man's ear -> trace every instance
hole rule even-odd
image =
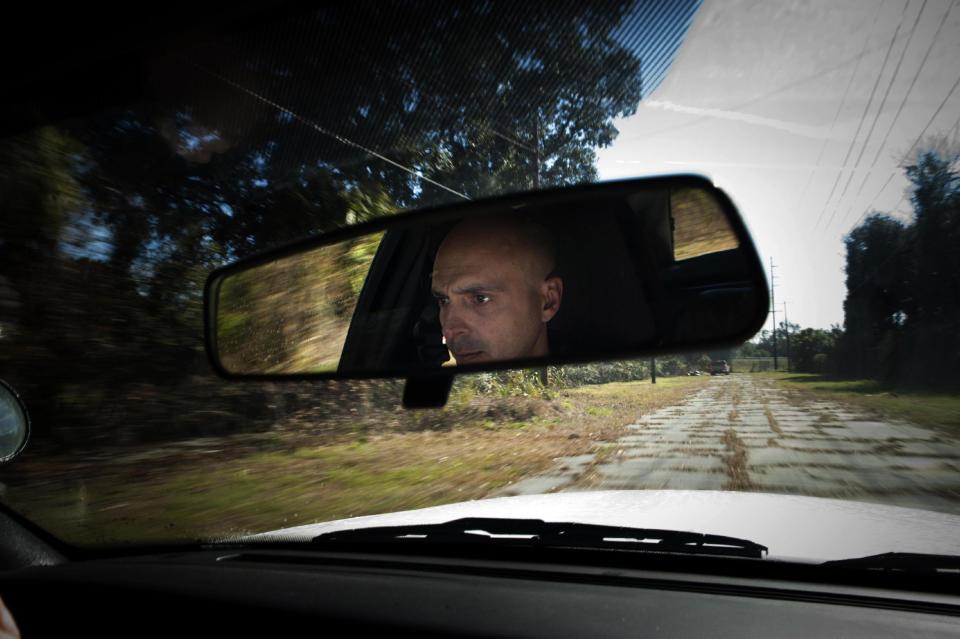
[[[558,276],[552,276],[545,279],[540,287],[541,291],[541,298],[543,302],[541,317],[544,323],[548,322],[555,316],[559,309],[561,304],[563,293],[563,280]]]

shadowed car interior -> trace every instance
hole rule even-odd
[[[301,636],[305,634],[500,637],[957,637],[960,633],[960,263],[960,4],[952,0],[817,1],[704,0],[326,1],[193,7],[39,8],[7,19],[0,148],[0,637]]]

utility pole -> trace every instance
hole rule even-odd
[[[773,324],[773,330],[772,337],[773,343],[774,371],[778,370],[777,330],[776,315],[776,308],[774,292],[775,286],[774,266],[772,256],[770,261],[771,291],[770,290]]]
[[[651,359],[651,380],[652,384],[656,384],[656,361],[655,357]]]
[[[786,342],[786,354],[787,359],[786,369],[788,373],[791,367],[792,357],[792,351],[790,345],[790,326],[787,314],[787,302],[783,301],[784,309],[784,323],[786,328],[784,333]]]

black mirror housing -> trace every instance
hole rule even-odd
[[[726,195],[701,176],[682,175],[582,185],[506,196],[390,215],[246,258],[210,274],[205,289],[205,340],[210,361],[219,374],[230,379],[382,378],[389,377],[441,381],[460,373],[643,357],[736,345],[752,337],[765,322],[769,305],[767,282],[758,254],[737,210]],[[509,288],[515,276],[504,264],[521,261],[527,246],[534,255],[550,255],[552,268],[547,277],[563,286],[551,290],[557,308],[541,326],[548,349],[508,351],[496,341],[514,339],[486,326],[482,315],[454,319],[453,305],[464,295],[476,295],[477,304],[516,298],[472,289],[471,285]],[[486,245],[490,259],[467,261],[474,242]],[[543,274],[520,273],[538,286]],[[500,313],[521,312],[500,307]]]

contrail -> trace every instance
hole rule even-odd
[[[681,113],[740,122],[779,130],[796,135],[816,139],[835,139],[825,127],[808,126],[802,124],[747,114],[742,112],[686,106],[677,104],[668,101],[648,100],[640,103],[642,106],[651,107]]]

